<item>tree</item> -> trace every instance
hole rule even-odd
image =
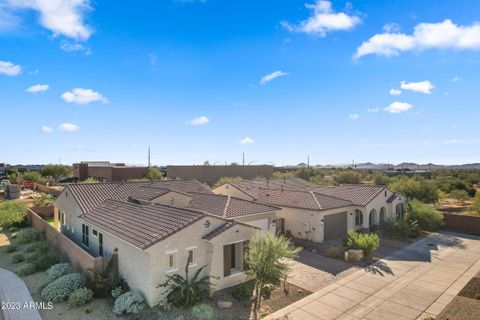
[[[43,167],[41,172],[44,177],[51,177],[55,179],[59,179],[59,178],[68,176],[72,174],[72,171],[70,166],[62,165],[58,164],[48,164],[50,165],[46,165]]]
[[[154,167],[149,167],[148,170],[147,175],[147,179],[152,180],[150,181],[161,180],[163,177],[163,172],[161,172],[158,168]]]
[[[346,171],[338,173],[335,177],[335,181],[337,185],[344,184],[355,184],[360,183],[361,179],[361,175],[357,172],[348,170],[350,171]]]
[[[214,185],[214,187],[217,187],[229,182],[241,181],[243,179],[240,177],[221,177]]]
[[[398,192],[402,194],[409,199],[416,199],[426,203],[434,203],[438,201],[439,197],[439,191],[434,181],[423,179],[425,178],[420,177],[410,178],[404,177],[400,177],[392,180],[394,181],[388,184],[388,188],[393,191]]]
[[[286,259],[291,259],[295,258],[301,249],[293,246],[290,241],[282,236],[277,237],[269,233],[263,233],[257,232],[252,238],[249,244],[249,248],[245,254],[245,258],[248,268],[246,272],[249,277],[254,278],[255,284],[255,291],[254,310],[255,320],[257,317],[257,313],[260,307],[262,297],[261,292],[265,285],[275,285],[279,284],[281,280],[286,278],[290,269],[290,265]]]
[[[450,192],[450,196],[452,197],[463,204],[464,205],[466,200],[469,198],[467,191],[458,189],[456,189]]]
[[[91,184],[98,183],[100,182],[96,179],[92,177],[88,177],[88,178],[80,182],[83,184]]]
[[[437,230],[444,224],[443,219],[442,213],[435,209],[433,205],[423,203],[417,199],[413,199],[408,201],[408,211],[407,213],[408,219],[417,221],[419,226],[422,230],[433,231]]]
[[[380,185],[387,186],[390,180],[390,178],[382,173],[380,172],[377,173],[376,172],[373,178],[373,184],[376,185]]]
[[[39,172],[31,171],[27,172],[25,172],[21,177],[23,181],[29,181],[37,183],[42,183],[44,182],[44,178],[42,176]]]

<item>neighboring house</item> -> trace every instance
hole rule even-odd
[[[110,256],[114,251],[118,253],[119,272],[133,290],[138,290],[143,294],[149,305],[155,305],[161,301],[165,289],[156,287],[165,280],[168,274],[179,273],[183,275],[185,266],[188,261],[193,272],[206,264],[205,274],[213,276],[213,289],[217,290],[246,281],[247,277],[244,271],[243,257],[244,249],[252,235],[260,229],[257,225],[269,230],[272,217],[278,209],[272,206],[226,196],[215,195],[202,184],[195,180],[166,180],[168,181],[83,184],[72,184],[66,186],[55,202],[55,225],[68,237],[93,256]],[[240,220],[250,221],[251,225]],[[265,218],[269,223],[264,225]]]
[[[213,189],[214,193],[231,196],[283,208],[276,216],[277,230],[281,233],[316,242],[320,242],[344,236],[351,229],[356,230],[367,229],[380,224],[388,217],[403,216],[403,205],[405,198],[401,195],[393,192],[382,186],[356,185],[343,185],[336,187],[321,187],[299,179],[286,179],[282,185],[281,180],[267,181],[246,180],[237,182],[230,182]]]
[[[127,166],[123,163],[111,163],[108,161],[82,161],[82,162],[73,164],[73,176],[78,181],[82,181],[90,177],[94,178],[101,182],[122,181],[126,181],[130,179],[141,179],[147,176],[149,167],[131,166]]]

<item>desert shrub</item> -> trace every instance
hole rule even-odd
[[[381,227],[382,234],[387,237],[393,239],[402,239],[413,238],[417,237],[422,233],[418,225],[418,222],[414,220],[412,221],[408,220],[391,218],[387,218],[383,223]]]
[[[9,253],[11,253],[17,251],[17,246],[13,245],[10,245],[8,246],[6,251]]]
[[[135,291],[129,291],[119,296],[115,301],[112,311],[115,315],[119,315],[134,313],[132,314],[137,314],[141,312],[145,307],[145,302],[141,294]]]
[[[59,262],[58,258],[56,253],[49,249],[49,250],[45,252],[43,251],[37,250],[29,257],[28,257],[27,261],[35,265],[37,270],[41,271],[46,270],[53,265]]]
[[[408,206],[409,210],[408,215],[408,219],[417,221],[419,226],[422,230],[433,231],[437,230],[444,224],[443,219],[443,215],[431,205],[426,204],[414,199],[409,201]]]
[[[111,296],[116,299],[117,298],[123,293],[122,287],[120,286],[119,286],[115,288],[111,291]]]
[[[41,240],[42,236],[42,234],[39,230],[32,228],[27,228],[20,230],[18,233],[18,238],[19,242],[26,243]]]
[[[470,205],[468,209],[470,213],[475,214],[480,214],[480,194],[477,194],[474,199],[474,200],[471,205]]]
[[[39,286],[36,291],[39,296],[40,296],[44,288],[50,284],[50,282],[49,281],[46,281],[42,282]]]
[[[355,171],[349,171],[346,171],[338,173],[334,178],[335,182],[338,184],[355,184],[360,183],[361,179],[361,174]]]
[[[42,299],[53,302],[58,302],[66,300],[76,289],[82,288],[85,284],[85,276],[80,273],[72,273],[61,277],[55,280],[44,288],[41,295]]]
[[[376,233],[360,233],[350,230],[347,234],[346,238],[344,240],[344,246],[348,249],[363,250],[365,256],[370,256],[370,254],[378,248],[380,240]]]
[[[253,292],[254,284],[253,282],[249,281],[236,286],[232,291],[231,293],[232,297],[239,301],[244,300],[251,298]]]
[[[70,264],[68,263],[57,263],[59,264],[55,264],[48,268],[46,272],[46,276],[48,281],[51,282],[65,275],[72,273],[72,268]]]
[[[94,309],[92,308],[94,307],[88,306],[87,306],[84,308],[84,312],[88,314],[92,313]]]
[[[433,181],[418,177],[412,178],[400,177],[395,179],[390,183],[388,184],[388,188],[393,191],[399,192],[409,199],[416,199],[426,203],[434,203],[438,201],[439,197],[439,192],[437,185]]]
[[[203,303],[199,303],[199,304],[194,305],[191,310],[191,313],[195,320],[207,320],[214,319],[215,317],[215,311],[211,305]]]
[[[31,263],[28,263],[24,265],[17,271],[17,274],[20,276],[24,276],[32,274],[36,272],[37,272],[36,266],[35,265]]]
[[[93,291],[87,288],[83,287],[83,288],[76,289],[76,290],[72,292],[68,299],[70,306],[74,306],[76,307],[84,305],[93,300]]]
[[[12,256],[11,261],[13,263],[19,263],[25,260],[25,258],[22,254],[18,253]]]
[[[55,198],[51,195],[47,194],[43,194],[41,197],[34,199],[34,203],[33,201],[34,206],[40,207],[51,206],[54,204],[55,200]]]
[[[35,251],[35,246],[33,242],[32,244],[30,244],[26,245],[23,251],[26,253],[30,253]]]
[[[5,228],[18,227],[24,225],[26,221],[26,215],[25,213],[27,209],[27,205],[23,203],[11,201],[8,201],[0,203],[0,227]]]
[[[11,227],[7,230],[11,233],[13,233],[19,231],[19,228],[17,227]]]

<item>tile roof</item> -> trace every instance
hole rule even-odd
[[[316,185],[309,182],[305,180],[298,178],[293,178],[289,179],[275,179],[253,180],[248,180],[234,181],[229,183],[253,198],[258,198],[258,191],[260,188],[269,189],[281,189],[282,187],[287,190],[305,191],[309,188],[317,187]]]
[[[195,193],[188,194],[192,197],[191,207],[205,211],[211,214],[226,218],[231,218],[279,210],[279,208],[256,202],[223,195]]]
[[[170,189],[160,188],[143,187],[137,190],[136,190],[129,195],[129,197],[133,199],[140,200],[150,201],[171,191]]]
[[[352,202],[347,200],[325,195],[310,191],[299,191],[275,189],[259,189],[257,202],[273,205],[290,207],[306,209],[317,210],[319,211],[352,205]]]
[[[138,248],[143,250],[164,239],[207,216],[205,212],[197,210],[181,208],[170,206],[157,204],[145,206],[117,200],[107,199],[97,206],[90,212],[81,216],[82,219],[115,236],[125,241]]]
[[[249,227],[255,229],[260,230],[260,228],[256,226],[243,222],[240,222],[236,220],[230,220],[232,219],[228,220],[217,228],[208,233],[202,237],[202,238],[206,240],[210,240],[222,233],[226,231],[234,226],[241,225]]]
[[[354,205],[361,206],[365,206],[371,201],[381,192],[385,190],[385,186],[358,185],[360,184],[352,185],[354,184],[347,184],[334,187],[317,187],[310,189],[314,192],[347,200],[351,201]]]
[[[393,193],[387,200],[388,203],[390,203],[394,201],[394,200],[401,194],[397,192],[393,192]]]
[[[211,194],[212,192],[202,184],[196,180],[192,179],[187,179],[183,180],[171,180],[147,182],[142,181],[136,182],[113,182],[105,183],[83,184],[68,184],[64,192],[69,190],[78,203],[83,212],[87,213],[107,199],[112,199],[125,201],[133,194],[147,188],[154,188],[167,189],[183,193],[193,192]]]

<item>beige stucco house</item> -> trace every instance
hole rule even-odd
[[[228,195],[256,202],[276,206],[282,209],[276,213],[275,223],[279,232],[298,238],[316,242],[320,242],[344,236],[348,230],[368,229],[382,223],[385,219],[399,215],[403,215],[403,204],[406,200],[402,195],[392,192],[383,186],[357,185],[343,185],[335,187],[320,187],[300,179],[280,179],[276,180],[246,180],[227,183],[212,190],[215,194]]]
[[[163,297],[164,289],[156,287],[165,280],[167,275],[177,273],[183,274],[187,260],[192,273],[206,264],[205,274],[212,276],[213,290],[219,290],[248,280],[243,265],[244,249],[253,234],[264,228],[264,232],[275,232],[269,224],[272,218],[280,209],[273,206],[227,196],[215,195],[203,185],[194,180],[177,180],[173,181],[82,184],[67,185],[55,202],[55,224],[62,232],[93,256],[108,256],[114,252],[118,252],[119,271],[130,287],[141,292],[150,306],[160,302]],[[268,224],[258,223],[266,219]]]

